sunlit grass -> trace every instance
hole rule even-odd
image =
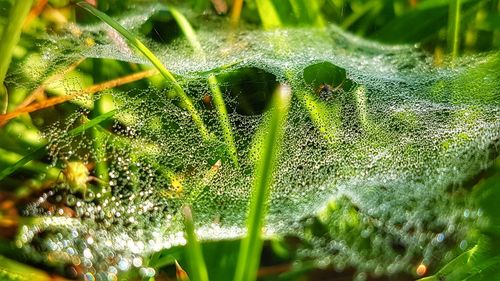
[[[263,142],[259,144],[259,154],[255,166],[252,187],[252,194],[248,211],[246,227],[247,233],[241,243],[234,281],[251,281],[256,280],[256,276],[263,244],[262,231],[266,218],[269,201],[270,190],[273,180],[273,176],[280,153],[279,153],[289,109],[291,97],[291,88],[287,85],[281,84],[274,94],[273,100],[271,103],[271,110],[269,119],[262,125],[266,133],[263,139]]]

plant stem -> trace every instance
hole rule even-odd
[[[212,93],[213,100],[223,132],[224,138],[228,148],[231,159],[236,167],[238,164],[237,151],[231,126],[225,103],[224,102],[223,95],[218,84],[219,84],[214,74],[209,74],[208,79],[209,86]],[[193,48],[196,54],[205,60],[206,55],[198,39],[194,30],[187,19],[176,9],[169,6],[169,10]]]
[[[235,28],[238,26],[241,14],[242,7],[243,3],[243,0],[233,0],[233,5],[232,7],[230,20],[232,29],[233,28]]]
[[[453,60],[457,57],[459,45],[460,12],[461,8],[460,0],[450,0],[449,8],[448,27],[447,41],[448,45],[448,51],[451,52],[452,58]]]
[[[208,141],[210,139],[210,135],[201,117],[198,113],[192,102],[175,78],[152,52],[134,35],[106,14],[98,10],[91,5],[85,2],[79,2],[78,5],[90,12],[117,31],[128,40],[130,44],[137,48],[158,70],[172,85],[176,93],[191,116],[201,134],[204,141]]]
[[[208,281],[208,275],[205,263],[202,252],[201,246],[198,241],[196,236],[192,213],[190,206],[184,206],[182,212],[184,220],[185,232],[187,243],[186,247],[187,253],[187,260],[189,263],[191,271],[190,274],[195,281]]]
[[[234,281],[255,281],[259,264],[263,243],[262,230],[267,212],[270,187],[272,183],[274,171],[277,165],[277,161],[279,157],[281,144],[285,130],[285,126],[291,99],[291,91],[289,86],[281,84],[278,88],[273,98],[270,119],[264,125],[266,134],[260,147],[259,158],[256,162],[252,186],[252,193],[247,220],[247,234],[243,240],[240,247],[235,276]]]

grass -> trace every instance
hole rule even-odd
[[[260,145],[259,158],[254,168],[254,174],[252,186],[252,195],[250,202],[246,223],[247,233],[241,242],[234,281],[251,281],[256,280],[256,275],[259,264],[263,243],[262,232],[269,203],[268,200],[274,172],[279,158],[279,152],[283,136],[291,98],[291,91],[289,86],[282,84],[278,88],[274,94],[273,100],[271,104],[271,111],[269,120],[263,126],[266,133],[262,144]]]
[[[192,211],[189,206],[183,206],[182,213],[184,220],[185,234],[187,242],[186,246],[187,258],[188,263],[191,270],[189,274],[193,279],[195,281],[208,281],[208,274],[207,270],[203,256],[201,247],[196,235],[195,230]]]
[[[22,1],[15,1],[9,16],[8,23],[1,34],[0,43],[1,41],[0,47],[0,114],[7,112],[8,102],[8,92],[4,85],[4,81],[12,58],[12,53],[20,38],[21,33],[24,21],[31,7],[32,1],[30,0],[26,0]]]
[[[269,29],[281,27],[283,25],[277,10],[272,1],[264,0],[257,0],[255,1],[257,8],[258,12],[264,29]]]
[[[450,0],[449,8],[448,23],[448,31],[447,35],[448,51],[451,53],[452,59],[456,58],[458,54],[459,44],[460,36],[459,38],[460,22],[461,0]]]

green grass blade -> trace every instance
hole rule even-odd
[[[53,278],[43,271],[18,262],[7,258],[3,256],[0,256],[0,280],[7,281],[46,281],[55,280],[55,277]],[[66,279],[60,279],[61,281]]]
[[[250,203],[247,219],[247,235],[242,241],[240,248],[234,281],[255,281],[263,244],[263,239],[261,233],[268,207],[269,191],[273,179],[272,177],[278,161],[280,148],[283,136],[291,98],[291,91],[289,85],[280,85],[275,93],[272,103],[270,118],[264,125],[266,134],[260,147],[259,156],[255,166],[252,187],[252,197]]]
[[[214,74],[209,74],[208,79],[209,86],[212,93],[213,100],[223,132],[224,138],[228,148],[231,159],[236,166],[238,165],[237,151],[232,130],[222,92],[221,92],[218,81]],[[205,58],[205,53],[196,35],[196,33],[187,19],[176,9],[169,6],[169,10],[197,55]]]
[[[276,8],[272,2],[273,1],[267,0],[256,0],[255,2],[257,6],[258,12],[264,29],[268,29],[277,28],[282,26],[282,23]]]
[[[208,275],[205,262],[203,256],[201,246],[196,236],[192,213],[190,206],[184,206],[182,212],[184,220],[185,232],[187,243],[186,247],[187,253],[187,260],[190,266],[191,273],[189,272],[190,276],[196,281],[208,281]]]
[[[181,13],[176,9],[172,7],[169,7],[169,10],[174,19],[177,23],[181,29],[188,41],[195,51],[196,54],[200,56],[205,56],[203,49],[198,39],[197,38],[196,33],[189,22],[184,16],[182,13]]]
[[[13,50],[20,38],[23,24],[24,20],[28,14],[32,4],[32,0],[14,1],[14,4],[10,11],[9,18],[7,25],[4,29],[0,41],[0,84],[3,84],[4,80],[10,64]]]
[[[452,59],[456,58],[458,53],[459,43],[459,37],[460,17],[460,13],[461,7],[460,0],[450,0],[449,8],[448,25],[448,32],[447,37],[448,49],[452,56]]]
[[[176,93],[190,114],[204,140],[206,141],[210,139],[210,135],[201,117],[198,113],[191,100],[184,91],[173,75],[167,69],[155,55],[133,34],[127,30],[117,22],[107,15],[86,2],[79,2],[78,5],[88,11],[113,28],[128,40],[130,44],[137,48],[158,70],[172,85]]]
[[[0,172],[0,180],[2,180],[29,162],[42,156],[46,153],[45,144],[32,152],[25,156],[13,165],[8,167]],[[116,113],[116,110],[113,110],[97,117],[69,131],[68,134],[69,136],[73,137],[89,129],[110,118]]]

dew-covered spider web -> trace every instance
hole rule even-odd
[[[63,168],[73,161],[91,165],[90,176],[95,176],[97,167],[104,162],[107,170],[107,180],[90,180],[77,188],[61,179],[24,209],[24,216],[39,218],[23,228],[17,243],[35,261],[51,265],[58,263],[76,264],[99,278],[136,268],[146,275],[152,273],[143,259],[155,252],[185,243],[179,210],[185,203],[192,206],[200,240],[216,240],[238,238],[245,234],[245,219],[251,188],[258,136],[267,133],[260,128],[266,117],[267,102],[279,83],[291,85],[293,97],[285,131],[280,160],[274,178],[265,231],[266,235],[293,235],[309,240],[311,247],[300,250],[299,258],[312,259],[340,270],[348,266],[369,274],[388,275],[412,271],[418,262],[453,258],[445,254],[457,244],[467,248],[467,231],[477,226],[481,211],[468,198],[469,190],[464,184],[490,165],[498,150],[500,131],[500,58],[497,53],[459,59],[453,67],[434,67],[432,59],[413,46],[388,46],[364,40],[341,31],[335,26],[318,29],[297,28],[263,31],[245,27],[237,33],[222,29],[221,21],[200,24],[197,33],[206,54],[205,58],[195,55],[187,41],[180,37],[167,44],[144,35],[145,22],[163,8],[156,6],[124,17],[121,24],[139,35],[177,78],[201,115],[212,136],[211,141],[204,141],[189,114],[172,94],[169,84],[161,80],[139,87],[106,91],[112,98],[117,111],[109,128],[96,127],[75,137],[69,137],[66,131],[81,124],[90,109],[78,109],[66,119],[57,122],[45,129],[50,160],[54,166]],[[80,58],[120,60],[148,67],[149,63],[127,46],[121,38],[104,24],[77,27],[81,33],[47,35],[40,40],[42,62],[56,72]],[[211,94],[207,80],[210,73],[215,74],[223,91],[238,154],[239,167],[231,162],[216,110],[205,102]],[[83,87],[81,80],[69,77],[56,83],[69,94]],[[321,235],[304,231],[312,219],[323,223],[327,230]],[[85,108],[100,95],[79,97],[75,102]],[[94,139],[97,130],[100,137],[98,147]]]

